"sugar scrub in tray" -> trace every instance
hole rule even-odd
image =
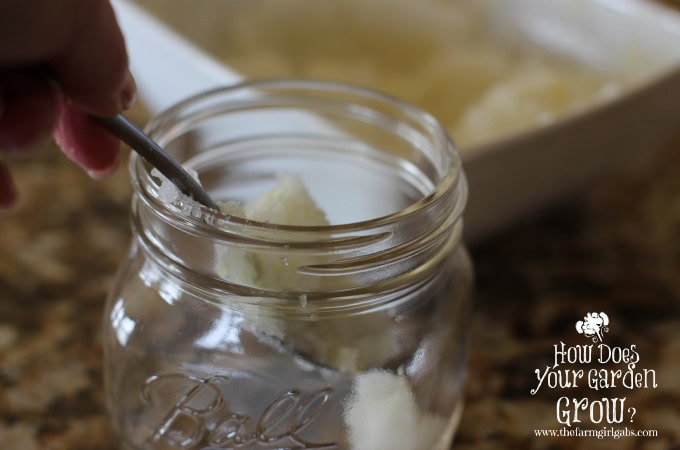
[[[242,330],[256,340],[256,346],[270,346],[277,356],[262,364],[270,364],[273,376],[290,377],[289,383],[298,383],[314,373],[315,383],[335,385],[334,413],[344,429],[344,445],[337,442],[328,447],[303,447],[303,439],[296,448],[345,448],[355,450],[430,450],[446,444],[456,424],[458,409],[451,414],[446,384],[436,385],[431,373],[431,364],[423,361],[430,349],[421,342],[426,327],[422,314],[400,313],[396,310],[359,314],[348,319],[315,317],[316,304],[324,299],[309,300],[306,293],[300,293],[296,320],[258,314],[256,309],[242,304],[239,317]],[[300,178],[294,175],[283,174],[272,189],[245,203],[234,201],[219,202],[222,214],[275,225],[321,227],[329,225],[326,215],[316,204]],[[299,283],[298,268],[301,262],[294,252],[282,255],[267,255],[236,248],[218,249],[217,274],[232,283],[260,288],[296,292]],[[163,201],[181,206],[184,213],[197,216],[202,209],[154,169],[152,176],[162,181],[157,194]],[[435,305],[424,298],[420,305],[410,305],[408,309],[419,308],[426,312]],[[439,389],[445,400],[438,406],[435,398],[440,394],[433,391]],[[296,380],[292,369],[306,374]],[[197,173],[189,170],[198,182]],[[287,363],[276,367],[283,360]]]

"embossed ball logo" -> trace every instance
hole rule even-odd
[[[608,332],[609,318],[604,312],[598,313],[593,312],[587,313],[583,320],[576,321],[576,329],[578,333],[592,339],[593,343],[602,342],[604,334]]]
[[[338,445],[332,442],[314,442],[305,437],[314,421],[321,416],[333,393],[330,387],[305,393],[299,390],[284,391],[255,416],[233,410],[226,388],[240,381],[217,375],[203,379],[180,373],[166,373],[149,377],[142,387],[142,397],[150,407],[147,411],[150,425],[146,430],[149,434],[144,443],[144,449],[185,450],[193,449],[210,450],[262,450],[279,449],[338,450]]]

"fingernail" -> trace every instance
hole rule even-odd
[[[122,110],[127,110],[131,108],[135,102],[136,98],[136,92],[137,90],[135,81],[130,72],[128,72],[124,86],[121,92],[120,99]]]
[[[93,179],[97,180],[101,180],[107,178],[117,171],[119,166],[120,154],[118,154],[114,163],[110,167],[100,170],[87,170],[87,174]]]

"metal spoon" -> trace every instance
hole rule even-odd
[[[95,121],[105,129],[118,137],[158,170],[184,193],[200,203],[212,209],[219,210],[219,208],[204,189],[173,159],[153,140],[124,116],[119,114],[112,117],[92,117]]]

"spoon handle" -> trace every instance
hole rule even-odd
[[[158,170],[185,194],[192,197],[197,201],[210,208],[220,210],[204,189],[173,159],[156,143],[147,135],[121,114],[111,117],[92,117],[96,122],[104,128],[118,137]]]

